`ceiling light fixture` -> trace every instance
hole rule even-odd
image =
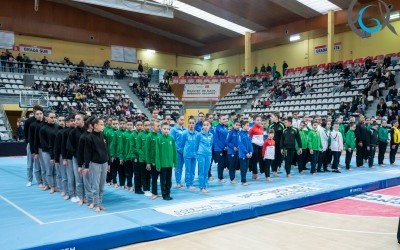
[[[329,10],[337,11],[342,9],[338,6],[327,0],[295,0],[306,6],[322,14],[326,14]]]
[[[293,34],[295,35],[291,35],[289,39],[290,41],[291,42],[292,42],[300,40],[300,38],[301,38],[299,34]]]

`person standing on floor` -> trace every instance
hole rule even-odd
[[[48,185],[46,173],[46,164],[44,163],[43,154],[40,138],[40,129],[44,126],[46,126],[48,117],[48,111],[43,112],[43,120],[35,127],[34,136],[33,152],[35,153],[35,157],[39,160],[40,172],[43,185],[42,190],[44,191],[49,189]]]
[[[297,143],[296,144],[296,150],[298,153],[300,148],[301,150],[301,154],[298,154],[298,168],[299,174],[304,174],[304,172],[307,168],[306,167],[308,153],[307,142],[309,129],[304,121],[300,121],[298,129],[301,141],[301,149]]]
[[[215,129],[214,138],[214,143],[215,159],[218,164],[218,178],[220,183],[225,183],[226,181],[223,174],[224,168],[226,164],[227,148],[226,140],[228,132],[228,130],[226,126],[227,122],[227,116],[225,115],[221,115],[219,121],[219,123]]]
[[[274,160],[272,164],[272,174],[276,177],[280,177],[280,175],[276,172],[278,172],[278,168],[280,168],[282,163],[283,157],[281,153],[280,143],[282,137],[282,133],[285,128],[284,124],[283,123],[279,121],[279,116],[280,118],[279,112],[276,112],[271,115],[271,120],[272,122],[268,129],[274,129],[275,152],[275,155]]]
[[[160,175],[160,182],[162,194],[163,199],[168,201],[174,199],[170,195],[172,183],[172,168],[177,165],[177,156],[176,145],[172,137],[169,135],[170,127],[168,123],[163,123],[161,129],[163,134],[157,137],[155,148],[156,154],[156,168]]]
[[[238,149],[238,138],[240,126],[240,122],[236,120],[233,125],[233,129],[228,133],[227,140],[227,144],[228,148],[227,153],[227,157],[229,164],[229,176],[232,184],[237,184],[237,182],[235,179],[235,174],[238,164],[239,166]]]
[[[319,155],[322,149],[321,137],[319,132],[318,129],[318,123],[319,122],[315,121],[312,124],[312,128],[308,133],[307,146],[310,151],[311,159],[311,170],[310,174],[315,175],[316,171],[316,166],[318,163]]]
[[[242,130],[239,134],[239,159],[241,178],[241,183],[244,187],[249,185],[246,179],[246,175],[248,170],[249,164],[249,160],[251,159],[253,151],[251,140],[248,133],[249,127],[249,122],[247,121],[242,121],[241,126],[242,126]]]
[[[59,194],[63,197],[65,196],[67,189],[67,181],[66,183],[66,187],[64,187],[63,178],[63,169],[66,169],[59,163],[62,162],[61,152],[62,136],[62,135],[65,129],[66,123],[66,118],[63,116],[59,116],[58,119],[58,129],[55,135],[53,150],[53,157],[56,170],[57,190],[58,190],[62,193]]]
[[[40,143],[42,151],[44,166],[45,164],[47,182],[50,189],[49,193],[51,194],[57,191],[56,188],[56,181],[55,183],[56,172],[54,166],[54,149],[53,149],[56,131],[56,128],[54,124],[56,119],[56,116],[54,112],[50,111],[47,115],[47,124],[42,127],[39,132]]]
[[[356,125],[354,122],[350,122],[348,127],[349,127],[348,131],[346,133],[344,145],[344,149],[346,150],[346,156],[345,160],[346,170],[351,170],[351,168],[350,164],[354,150],[356,150],[356,137],[355,135]]]
[[[328,169],[328,160],[330,152],[329,146],[330,144],[331,122],[322,121],[319,130],[318,128],[320,134],[322,147],[319,157],[318,162],[317,172],[330,172]],[[322,165],[323,166],[323,170],[321,170]]]
[[[255,120],[255,124],[254,125],[249,131],[249,135],[252,141],[253,151],[252,157],[250,160],[250,170],[252,171],[254,180],[258,180],[259,179],[258,174],[257,164],[259,165],[260,173],[260,174],[264,174],[264,164],[262,154],[262,149],[264,141],[264,128],[262,125],[262,119],[260,116],[256,116],[254,120]]]
[[[331,144],[332,156],[333,154],[332,172],[336,173],[340,173],[339,168],[340,157],[342,153],[343,149],[343,139],[342,134],[339,130],[339,124],[335,122],[333,128],[333,130],[330,135]]]
[[[363,167],[364,163],[364,160],[366,152],[365,153],[366,148],[366,144],[367,130],[365,123],[365,117],[362,115],[360,115],[360,122],[357,124],[355,132],[356,140],[356,163],[357,167]]]
[[[42,112],[43,114],[43,108],[40,106],[33,106],[33,115],[28,118],[25,122],[24,127],[24,133],[25,141],[27,144],[26,148],[27,156],[27,182],[26,186],[29,187],[32,185],[33,177],[34,160],[32,156],[32,153],[30,149],[30,140],[29,142],[30,136],[30,126],[35,123],[36,119],[35,116],[35,112],[38,110]]]
[[[150,172],[151,178],[151,192],[152,194],[151,199],[153,200],[157,198],[158,196],[158,185],[157,183],[159,175],[159,170],[158,172],[155,164],[156,162],[156,142],[159,135],[158,133],[160,129],[160,124],[158,120],[152,120],[150,124],[151,128],[151,131],[146,138],[144,146],[144,153],[146,161],[146,170]]]
[[[103,196],[104,188],[106,180],[106,172],[110,169],[109,162],[110,158],[106,140],[103,134],[104,125],[103,120],[96,118],[92,122],[93,132],[87,135],[85,139],[85,146],[84,155],[85,165],[85,169],[89,168],[89,174],[91,186],[91,191],[93,200],[93,204],[90,205],[90,208],[95,208],[96,213],[106,209],[103,205]]]
[[[119,122],[116,118],[112,120],[111,128],[107,130],[106,136],[110,154],[111,160],[110,170],[107,174],[107,185],[112,185],[116,188],[118,187],[117,180],[116,181],[117,176],[118,168],[120,164],[119,159],[117,156],[117,151],[116,147],[117,141],[117,133],[119,126]]]
[[[197,132],[195,129],[195,119],[193,118],[189,118],[188,123],[188,129],[183,133],[182,138],[183,156],[185,164],[185,177],[186,187],[190,190],[195,190],[194,183],[195,171],[197,158],[196,143]]]
[[[211,125],[210,121],[207,120],[203,122],[203,128],[201,132],[197,134],[196,141],[196,149],[198,165],[198,179],[200,191],[204,193],[208,193],[208,170],[211,162],[212,156],[213,135],[210,131]]]
[[[151,192],[150,191],[150,177],[151,179],[150,171],[147,170],[146,165],[146,160],[145,145],[146,139],[150,132],[150,121],[146,120],[143,123],[143,129],[138,135],[136,139],[136,148],[138,155],[138,164],[141,174],[141,178],[142,176],[141,182],[143,187],[144,195],[148,197],[152,196]]]
[[[171,136],[174,140],[176,144],[177,153],[178,161],[177,165],[175,168],[175,180],[177,185],[177,189],[183,187],[182,183],[181,183],[183,167],[184,164],[183,149],[182,141],[183,135],[186,130],[184,126],[184,116],[180,116],[177,120],[177,125],[176,125],[170,130],[170,134]]]
[[[131,133],[131,136],[129,140],[129,145],[130,149],[129,150],[129,154],[132,158],[133,165],[134,183],[134,190],[136,194],[144,194],[143,190],[142,189],[142,172],[141,165],[139,162],[139,156],[138,151],[136,145],[139,134],[141,134],[143,126],[143,122],[139,120],[137,120],[135,126],[136,130]]]
[[[62,135],[61,153],[63,161],[62,160],[63,167],[62,171],[65,176],[63,177],[64,181],[63,182],[67,181],[67,191],[68,191],[64,197],[65,201],[71,199],[71,202],[78,202],[79,200],[77,197],[76,199],[75,180],[73,170],[72,156],[69,156],[67,150],[67,144],[69,136],[69,134],[73,131],[76,126],[75,119],[75,114],[70,114],[68,118],[69,123],[67,121],[67,126],[69,124],[69,128],[64,131]]]
[[[124,136],[126,124],[126,120],[122,118],[119,122],[119,128],[116,132],[116,137],[115,144],[111,147],[116,147],[116,154],[119,164],[117,168],[117,170],[119,185],[121,189],[125,189],[126,179],[126,175],[124,165],[124,160],[122,159],[125,151],[124,145],[125,147],[124,140]]]
[[[272,181],[271,177],[270,176],[271,166],[275,156],[275,142],[273,138],[274,138],[274,130],[269,128],[268,133],[268,138],[264,141],[262,149],[262,154],[265,172],[266,181]]]
[[[286,129],[283,130],[282,136],[280,148],[281,148],[281,152],[284,156],[285,160],[285,168],[286,174],[288,178],[292,178],[291,171],[291,166],[293,158],[296,153],[296,142],[299,148],[299,149],[297,153],[300,154],[302,153],[302,144],[299,133],[298,129],[294,128],[292,125],[292,117],[288,117],[285,119],[285,123]]]
[[[68,177],[69,181],[75,180],[75,200],[78,200],[78,205],[83,205],[84,199],[84,190],[83,177],[79,170],[78,161],[78,156],[77,154],[79,146],[79,139],[85,130],[84,125],[84,114],[75,114],[75,121],[76,127],[72,130],[68,136],[67,145],[67,159],[72,158],[73,170],[69,169],[69,175]],[[68,187],[74,186],[72,182]]]
[[[93,128],[92,121],[96,118],[94,117],[89,117],[84,121],[84,126],[85,130],[79,138],[77,157],[78,168],[78,172],[81,173],[83,181],[84,191],[84,197],[83,201],[85,204],[86,202],[89,207],[93,205],[93,200],[92,196],[91,189],[90,177],[88,173],[89,169],[85,167],[84,153],[86,138],[87,138],[89,134],[93,132]]]
[[[382,167],[386,165],[383,162],[387,147],[389,139],[389,133],[387,127],[387,122],[384,118],[381,123],[381,125],[378,129],[378,151],[379,149],[378,156],[378,164]]]
[[[374,164],[373,164],[376,151],[376,147],[378,143],[378,135],[377,131],[378,127],[378,125],[375,120],[371,125],[372,125],[368,132],[368,134],[366,138],[367,151],[368,155],[368,164],[369,168],[373,168],[374,166]]]
[[[135,158],[134,151],[131,151],[131,146],[130,142],[134,140],[132,138],[134,133],[133,128],[133,122],[131,121],[127,121],[126,124],[126,129],[124,133],[123,132],[122,142],[123,146],[122,148],[123,152],[121,154],[121,158],[123,162],[124,171],[127,185],[129,192],[133,192],[134,190],[132,181],[133,179],[134,166],[133,165],[133,159]]]
[[[398,128],[399,126],[399,122],[397,121],[393,121],[392,124],[392,128],[390,132],[391,139],[390,142],[390,154],[389,158],[390,162],[390,165],[395,166],[397,166],[395,156],[396,158],[396,156],[400,142],[400,132]]]

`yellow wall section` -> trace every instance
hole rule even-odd
[[[185,124],[186,128],[188,124],[188,119],[190,116],[194,116],[196,119],[196,123],[197,121],[198,113],[201,112],[203,112],[205,116],[209,111],[209,109],[186,109],[185,112],[184,117],[185,115]]]

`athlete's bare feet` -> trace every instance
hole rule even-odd
[[[200,191],[203,193],[207,193],[210,192],[206,189],[201,189]]]
[[[276,172],[271,173],[274,175],[272,176],[279,177],[281,176]]]
[[[272,178],[268,177],[267,176],[266,181],[270,182],[273,181]]]
[[[106,208],[101,205],[99,207],[100,209],[106,211],[104,210],[108,210]]]
[[[154,200],[158,198],[158,195],[152,195],[151,200]]]
[[[188,189],[192,191],[196,190],[196,187],[192,186],[191,185]]]
[[[101,211],[100,207],[96,207],[95,212],[100,213],[98,212],[102,212]]]
[[[287,178],[293,178],[293,177],[290,173],[289,175],[288,173]]]
[[[88,207],[91,209],[95,208],[94,207],[94,204],[92,202]]]

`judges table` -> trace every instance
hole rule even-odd
[[[28,145],[24,142],[0,142],[0,157],[17,156],[22,156],[26,155],[26,145]]]

